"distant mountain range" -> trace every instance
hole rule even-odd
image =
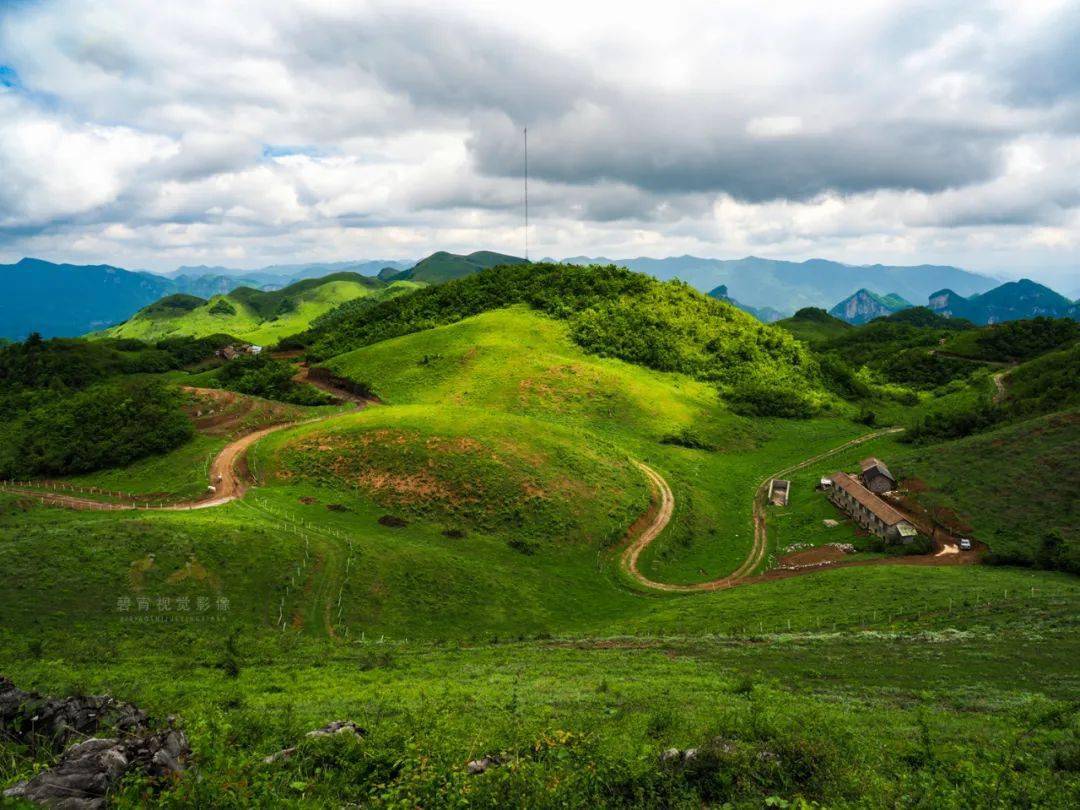
[[[233,280],[233,287],[218,292],[228,292],[241,282],[250,286],[276,288],[304,279],[322,277],[333,273],[348,272],[372,277],[384,270],[400,271],[412,267],[414,263],[410,261],[392,260],[361,260],[354,261],[273,265],[247,270],[215,266],[182,266],[165,275],[183,284],[185,279],[224,278]]]
[[[1004,283],[986,292],[965,297],[949,289],[938,290],[928,296],[928,308],[936,314],[949,318],[961,318],[978,325],[984,325],[1041,316],[1080,319],[1080,304],[1073,302],[1042,284],[1026,279]],[[841,301],[829,310],[829,314],[852,324],[861,324],[913,307],[912,303],[897,294],[880,295],[864,288]]]
[[[664,279],[679,278],[702,291],[729,301],[768,323],[805,306],[827,307],[838,300],[852,309],[852,318],[873,319],[904,303],[929,300],[934,311],[983,323],[1047,314],[1076,317],[1076,304],[1043,286],[1026,280],[998,286],[992,279],[954,267],[925,265],[906,267],[879,265],[854,266],[820,259],[792,262],[756,258],[725,260],[685,257],[620,259],[575,257],[564,262],[617,264]],[[0,267],[0,338],[22,339],[35,330],[46,336],[86,334],[123,322],[142,308],[168,295],[185,294],[208,299],[244,286],[261,291],[274,291],[297,281],[343,272],[420,284],[440,284],[498,264],[524,261],[517,257],[483,250],[463,255],[440,251],[418,262],[383,260],[274,265],[246,271],[217,266],[183,266],[165,275],[110,266],[57,264],[33,258]]]
[[[52,263],[36,259],[26,258],[12,265],[0,265],[0,337],[22,339],[36,330],[45,336],[70,336],[82,334],[124,320],[141,307],[178,290],[170,279],[147,272],[134,272],[107,265],[84,266]]]
[[[964,318],[978,324],[989,324],[1038,316],[1080,318],[1080,303],[1072,301],[1043,285],[1027,279],[1012,282],[1008,282],[982,294],[964,297],[949,289],[942,289],[929,296],[929,308],[943,316]]]
[[[922,265],[915,266],[851,265],[823,259],[794,262],[751,257],[734,260],[709,259],[691,256],[681,256],[661,259],[643,257],[623,259],[576,257],[564,260],[568,263],[612,263],[664,279],[678,278],[706,293],[722,285],[727,287],[729,295],[746,306],[758,308],[769,307],[787,315],[807,306],[824,308],[862,288],[881,295],[896,294],[910,301],[922,301],[945,286],[965,297],[988,290],[999,284],[994,279],[950,266]]]
[[[166,296],[183,293],[205,299],[226,294],[240,287],[263,291],[277,290],[295,282],[342,272],[373,276],[386,267],[397,273],[412,266],[412,262],[392,260],[284,265],[275,265],[255,270],[239,270],[222,267],[186,266],[167,274],[128,270],[110,265],[82,265],[60,264],[26,257],[15,264],[0,265],[0,338],[22,340],[34,331],[46,336],[73,336],[100,330],[125,321],[142,308]]]

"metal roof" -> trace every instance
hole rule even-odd
[[[875,457],[870,457],[860,462],[861,469],[863,474],[873,469],[886,476],[891,480],[895,482],[895,478],[884,463]]]
[[[845,491],[888,526],[893,526],[901,522],[906,522],[910,523],[904,515],[866,488],[856,479],[846,473],[838,472],[832,476],[835,487]]]

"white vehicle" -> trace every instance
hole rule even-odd
[[[972,541],[967,538],[961,538],[959,542],[959,546],[960,550],[964,551],[968,551],[972,549]]]

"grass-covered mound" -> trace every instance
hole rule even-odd
[[[344,504],[357,497],[369,499],[398,517],[436,521],[450,529],[462,528],[506,535],[528,554],[534,543],[612,545],[647,507],[648,493],[643,475],[625,455],[589,436],[526,419],[469,410],[417,406],[373,409],[300,430],[271,442],[276,448],[275,459],[262,470],[286,482],[304,482],[341,490]]]
[[[798,339],[808,345],[813,346],[843,335],[855,328],[852,324],[831,315],[823,309],[814,307],[808,307],[798,310],[793,316],[775,322],[775,326],[785,329]]]
[[[523,305],[498,310],[348,352],[327,363],[338,374],[371,384],[388,404],[424,404],[451,409],[465,407],[520,415],[589,432],[613,442],[660,471],[674,489],[677,507],[671,524],[640,558],[641,569],[659,582],[696,582],[730,573],[744,560],[752,542],[751,495],[762,475],[807,457],[809,447],[828,449],[859,434],[864,429],[847,419],[765,420],[743,417],[725,407],[714,386],[679,374],[663,373],[615,359],[588,354],[570,337],[567,321],[548,317]]]
[[[244,286],[205,301],[192,296],[172,295],[146,307],[124,323],[104,331],[101,335],[154,341],[177,336],[204,336],[226,332],[238,339],[258,344],[270,344],[285,336],[307,329],[315,319],[345,302],[368,297],[381,300],[414,289],[418,284],[408,281],[388,282],[350,272],[342,272],[319,278],[302,280],[279,290],[263,291]]]
[[[634,433],[657,440],[691,429],[716,449],[745,448],[752,432],[750,426],[721,409],[715,388],[680,375],[665,374],[618,360],[601,358],[587,353],[571,338],[565,321],[549,318],[523,305],[486,312],[452,324],[388,340],[335,357],[326,364],[336,374],[371,385],[382,400],[392,404],[444,404],[451,407],[472,407],[530,416],[605,432]]]
[[[727,304],[704,295],[679,282],[662,282],[621,268],[538,264],[497,267],[362,310],[342,312],[341,317],[327,317],[308,337],[311,357],[323,359],[384,340],[454,322],[487,311],[521,303],[567,322],[572,338],[589,353],[618,358],[661,371],[680,372],[700,379],[734,385],[751,380],[804,388],[812,388],[815,373],[811,357],[785,332],[762,325],[752,317]]]

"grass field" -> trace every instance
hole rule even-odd
[[[875,806],[920,802],[936,806],[1064,806],[1077,798],[1077,721],[1067,708],[1078,698],[1076,618],[1080,592],[1074,577],[986,568],[845,570],[700,596],[642,599],[589,572],[617,600],[576,602],[576,582],[549,570],[516,577],[514,592],[527,601],[533,584],[558,579],[563,597],[546,599],[561,615],[542,631],[512,615],[519,632],[500,632],[502,594],[489,580],[476,584],[487,607],[457,615],[453,571],[426,585],[422,574],[384,583],[387,599],[401,603],[355,635],[327,640],[300,606],[283,631],[276,628],[277,598],[320,555],[238,504],[214,515],[159,515],[128,519],[32,511],[19,517],[37,533],[3,546],[6,588],[24,584],[0,633],[5,672],[24,685],[56,692],[106,692],[137,702],[157,716],[178,715],[198,752],[199,779],[187,779],[167,794],[174,805],[333,804],[345,800],[392,806],[459,802],[496,807],[526,796],[532,804],[697,806],[703,802],[758,806],[771,798]],[[368,729],[363,743],[304,743],[298,756],[269,766],[261,758],[296,742],[310,728],[349,717]],[[172,594],[173,608],[163,614],[152,601],[145,622],[116,608],[116,596],[141,595]],[[0,763],[4,783],[26,773],[35,757],[9,748]],[[701,760],[692,768],[662,766],[658,754],[671,747],[698,749]],[[401,541],[365,531],[359,569],[381,544],[397,555]],[[507,763],[479,776],[467,776],[466,761],[496,754]],[[56,567],[43,576],[21,552],[24,545],[48,554]],[[441,627],[471,634],[418,637],[408,631]],[[119,796],[121,807],[141,804],[139,785]],[[87,569],[80,583],[61,575],[73,565]],[[193,601],[189,613],[176,612],[181,591]],[[74,530],[84,539],[81,549],[64,540]],[[199,595],[211,600],[205,613],[195,607]],[[488,554],[492,574],[499,572],[498,555]]]
[[[673,487],[677,508],[670,528],[644,552],[639,563],[643,573],[654,579],[679,583],[709,580],[733,571],[748,553],[752,540],[751,509],[753,491],[764,475],[805,458],[808,444],[821,448],[835,447],[866,429],[839,417],[805,420],[753,420],[728,412],[711,386],[680,375],[664,374],[619,361],[587,355],[570,340],[564,324],[518,306],[349,352],[326,364],[338,374],[371,383],[388,405],[420,403],[501,411],[534,419],[540,431],[549,423],[583,428],[661,471]],[[664,442],[687,431],[711,449],[691,449]]]
[[[646,506],[645,480],[629,460],[638,458],[661,471],[676,493],[674,521],[641,559],[642,572],[664,582],[698,582],[731,572],[750,549],[752,492],[767,475],[868,431],[840,413],[809,420],[749,419],[729,412],[709,384],[583,353],[560,322],[513,307],[364,348],[327,363],[337,373],[372,384],[384,403],[358,412],[296,408],[290,413],[330,417],[275,433],[255,445],[248,467],[259,484],[241,500],[202,511],[106,514],[47,508],[19,495],[0,495],[0,671],[22,686],[60,694],[103,691],[138,703],[160,719],[173,714],[192,739],[197,771],[157,796],[165,806],[385,806],[1066,807],[1080,803],[1080,580],[1070,574],[980,565],[940,567],[868,565],[787,578],[758,578],[730,590],[686,595],[642,591],[618,569],[615,543]],[[884,436],[794,473],[791,505],[768,511],[770,554],[793,542],[853,541],[850,523],[826,530],[821,520],[840,515],[812,488],[818,477],[874,454],[927,487],[917,495],[969,515],[975,528],[1024,545],[1023,524],[1075,526],[1060,504],[1071,503],[1075,415],[1064,414],[949,443],[917,448]],[[239,400],[201,417],[208,433],[168,456],[84,479],[102,485],[158,491],[195,489],[206,453],[268,412]],[[44,766],[51,754],[0,742],[0,788]],[[365,727],[365,739],[302,740],[305,731],[344,718]],[[152,803],[145,784],[129,783],[113,801],[124,808]],[[662,750],[697,748],[690,759],[663,764]],[[499,763],[472,776],[465,764],[486,755]],[[262,758],[299,742],[297,754],[268,765]],[[1010,470],[1031,478],[1022,488],[1009,481]]]

